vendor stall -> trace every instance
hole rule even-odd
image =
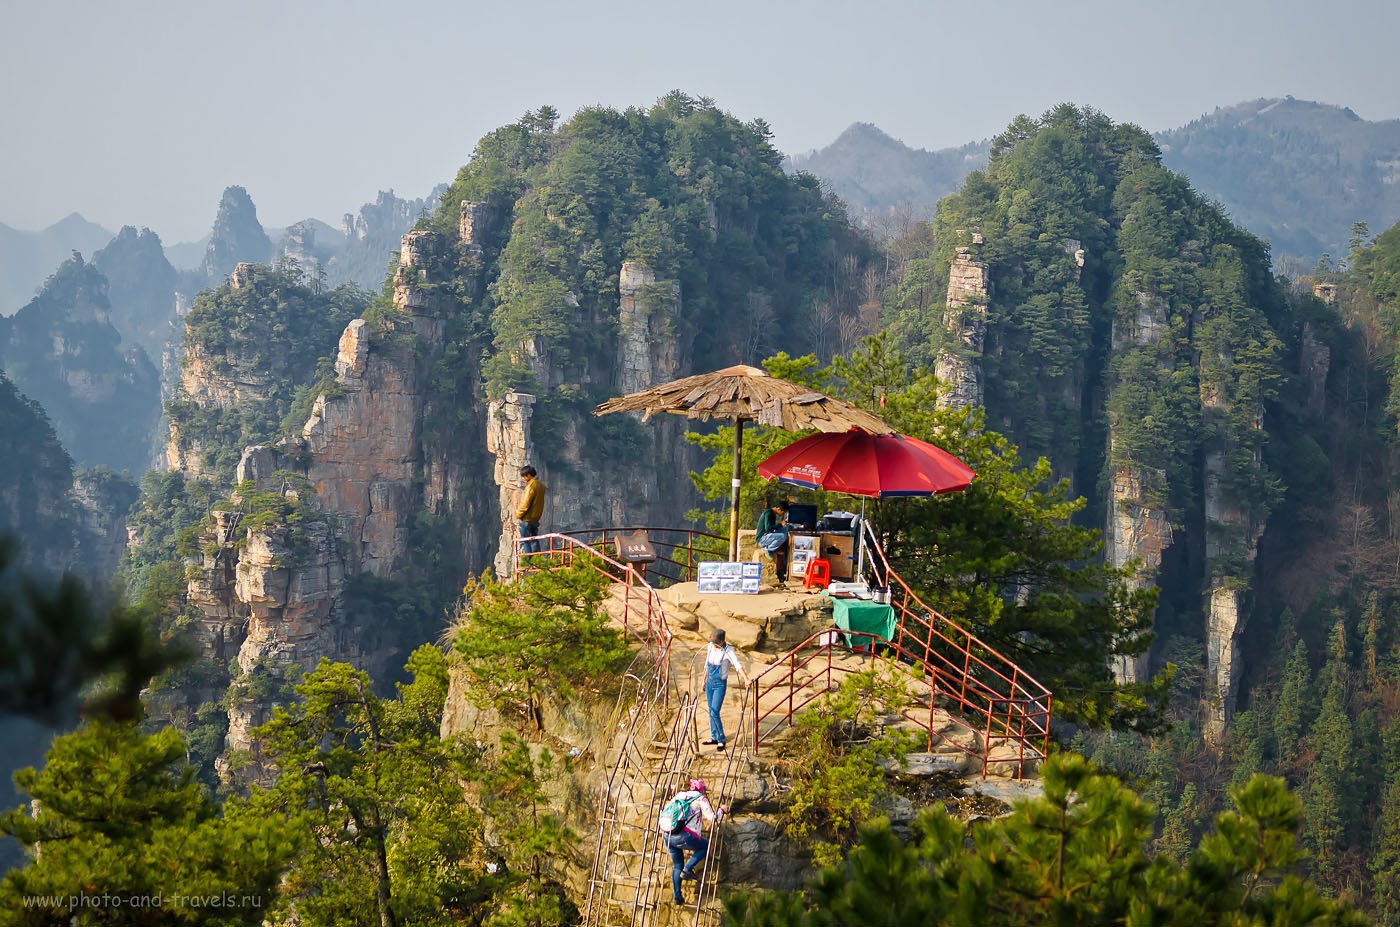
[[[892,642],[897,624],[893,606],[857,598],[832,598],[834,625],[841,630],[873,633],[888,641]],[[859,638],[847,634],[847,645],[856,646]]]

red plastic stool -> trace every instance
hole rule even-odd
[[[831,580],[830,563],[827,559],[814,559],[808,562],[804,575],[803,588],[811,588],[816,585],[823,589],[828,588]]]

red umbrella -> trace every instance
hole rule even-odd
[[[774,479],[808,488],[866,497],[925,496],[968,489],[976,473],[954,456],[927,442],[900,434],[871,434],[855,431],[842,433],[819,433],[800,440],[772,455],[758,465],[758,471],[765,479]]]

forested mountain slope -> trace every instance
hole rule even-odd
[[[1144,131],[1065,105],[1036,120],[1020,118],[992,142],[990,165],[942,203],[930,231],[932,250],[909,261],[890,291],[895,330],[934,359],[955,404],[984,404],[989,425],[1011,437],[1031,456],[1041,455],[1089,501],[1083,518],[1104,528],[1108,561],[1117,567],[1137,563],[1139,582],[1159,587],[1158,632],[1184,635],[1204,649],[1206,681],[1200,695],[1208,710],[1210,736],[1220,736],[1235,704],[1240,636],[1248,622],[1258,540],[1285,491],[1297,435],[1291,418],[1304,321],[1270,273],[1268,249],[1163,166],[1155,143]],[[1119,666],[1122,678],[1141,678],[1161,665],[1159,661]]]
[[[708,105],[675,93],[649,109],[587,109],[562,125],[548,108],[485,136],[433,215],[406,237],[386,292],[367,307],[353,289],[330,290],[279,269],[242,264],[227,285],[200,298],[186,319],[181,384],[170,406],[169,473],[146,480],[129,571],[137,583],[170,582],[192,563],[189,582],[168,584],[168,621],[189,627],[205,652],[200,670],[177,687],[170,716],[196,717],[217,752],[227,724],[228,743],[241,747],[289,670],[329,656],[383,669],[400,649],[431,638],[465,579],[497,560],[513,538],[516,470],[529,461],[551,488],[546,526],[678,522],[695,500],[688,478],[692,457],[675,422],[642,427],[626,418],[595,419],[589,412],[603,398],[670,377],[768,356],[777,349],[829,351],[842,331],[854,339],[868,244],[809,176],[788,177],[762,123],[744,124]],[[197,711],[232,690],[228,714]]]
[[[1321,253],[1345,254],[1352,224],[1359,221],[1381,229],[1400,219],[1400,119],[1366,121],[1349,108],[1287,98],[1255,100],[1220,109],[1179,128],[1157,134],[1166,165],[1187,175],[1198,192],[1225,203],[1233,221],[1270,241],[1275,254],[1304,258],[1308,268]]]

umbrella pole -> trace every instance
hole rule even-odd
[[[744,419],[738,418],[735,425],[735,439],[731,485],[731,510],[729,548],[729,561],[734,562],[739,560],[738,547],[738,522],[740,501],[742,446]]]
[[[858,561],[856,577],[856,582],[864,582],[865,551],[865,536],[867,529],[865,511],[865,498],[861,497],[860,527],[857,533],[856,544]]]

